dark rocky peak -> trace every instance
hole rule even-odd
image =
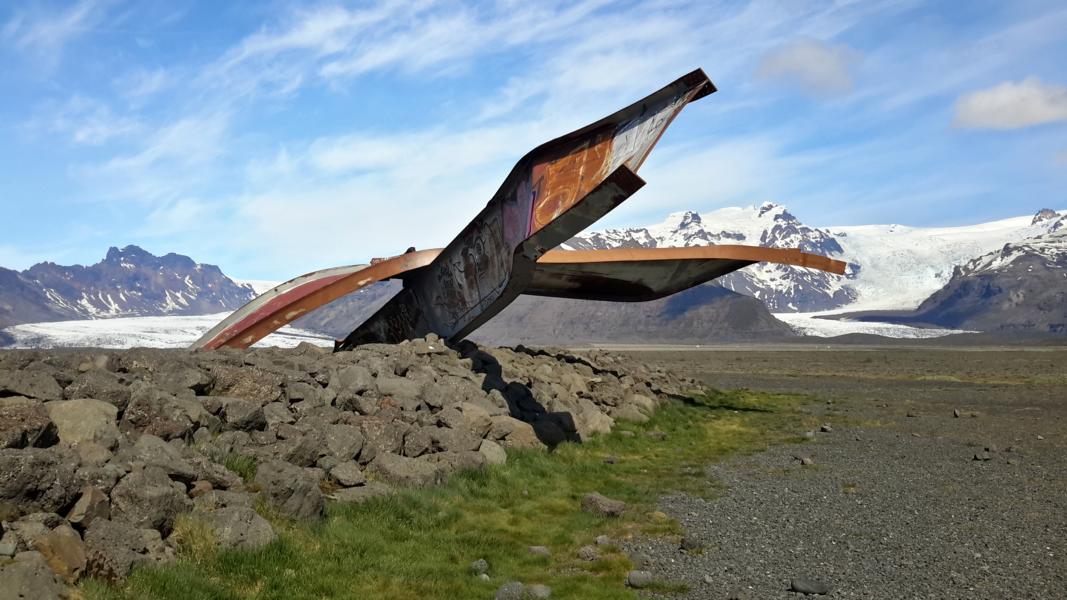
[[[127,245],[121,249],[114,247],[110,247],[103,262],[110,263],[118,263],[125,262],[135,264],[139,262],[143,262],[156,260],[158,257],[135,245]]]
[[[679,229],[686,228],[696,225],[700,225],[702,222],[700,215],[698,213],[691,211],[686,211],[681,216],[677,226]]]
[[[1055,211],[1048,208],[1043,208],[1036,213],[1032,220],[1031,225],[1036,225],[1044,221],[1060,218],[1060,215]]]

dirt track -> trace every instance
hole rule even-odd
[[[651,364],[670,365],[719,388],[744,388],[805,393],[814,397],[810,410],[831,426],[831,432],[815,432],[808,443],[779,447],[708,469],[709,476],[727,486],[722,495],[710,501],[678,496],[663,498],[662,509],[681,521],[690,540],[703,546],[703,551],[687,553],[665,540],[641,540],[630,548],[649,555],[652,571],[663,578],[685,580],[691,588],[684,598],[785,598],[797,596],[787,591],[793,578],[811,578],[830,584],[832,598],[1067,598],[1067,351],[1062,349],[1010,350],[811,349],[630,352]],[[803,467],[797,458],[810,458],[815,464]]]

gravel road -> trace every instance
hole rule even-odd
[[[798,359],[778,353],[709,352],[698,358],[658,357],[659,363],[683,364],[690,373],[719,386],[811,393],[820,401],[808,408],[831,427],[829,432],[813,432],[807,443],[783,446],[707,468],[709,484],[726,486],[712,501],[678,495],[662,498],[661,509],[682,523],[688,545],[703,549],[682,552],[677,540],[647,539],[629,541],[627,551],[643,553],[657,578],[687,582],[690,591],[670,598],[799,598],[789,589],[794,579],[812,580],[830,587],[829,598],[1067,598],[1067,386],[1058,381],[1067,370],[1067,351],[1032,355],[989,353],[931,353],[925,357],[893,352],[862,356],[845,351],[810,359],[827,367],[810,377],[793,371]],[[775,364],[792,370],[787,373],[763,366]],[[738,364],[751,365],[747,374]]]

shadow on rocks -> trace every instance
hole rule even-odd
[[[454,349],[464,358],[472,360],[472,371],[485,375],[482,388],[487,394],[496,391],[502,395],[507,404],[510,416],[531,424],[538,439],[551,450],[563,442],[582,443],[582,437],[578,432],[574,416],[569,412],[552,412],[536,399],[530,388],[523,382],[505,380],[502,366],[495,357],[479,348],[475,343],[468,340],[463,340],[454,345]],[[532,354],[529,350],[519,345],[514,351]],[[541,354],[559,359],[560,357],[546,353]]]

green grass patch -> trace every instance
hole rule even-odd
[[[678,523],[654,509],[658,496],[679,491],[702,496],[714,495],[717,486],[703,474],[703,466],[732,454],[759,450],[772,443],[803,439],[795,433],[815,425],[795,408],[811,398],[741,391],[709,392],[692,400],[668,402],[646,425],[620,424],[613,433],[581,444],[564,444],[555,451],[510,451],[507,465],[455,475],[445,486],[404,492],[358,505],[331,505],[325,519],[317,524],[281,523],[279,541],[260,551],[220,551],[201,561],[188,557],[166,567],[138,570],[119,587],[90,582],[81,588],[88,599],[113,600],[138,598],[225,599],[282,599],[361,598],[407,600],[491,598],[502,583],[513,580],[550,585],[557,598],[609,599],[639,597],[623,584],[631,563],[617,548],[604,548],[602,561],[588,562],[578,559],[575,551],[602,533],[621,539],[636,535],[679,535]],[[580,510],[580,497],[593,490],[630,503],[628,515],[614,520],[595,517]],[[483,557],[490,563],[489,582],[469,574],[470,562]],[[528,546],[549,546],[552,557],[531,554]],[[208,545],[192,527],[189,547]],[[660,591],[684,591],[684,585],[662,581]]]

